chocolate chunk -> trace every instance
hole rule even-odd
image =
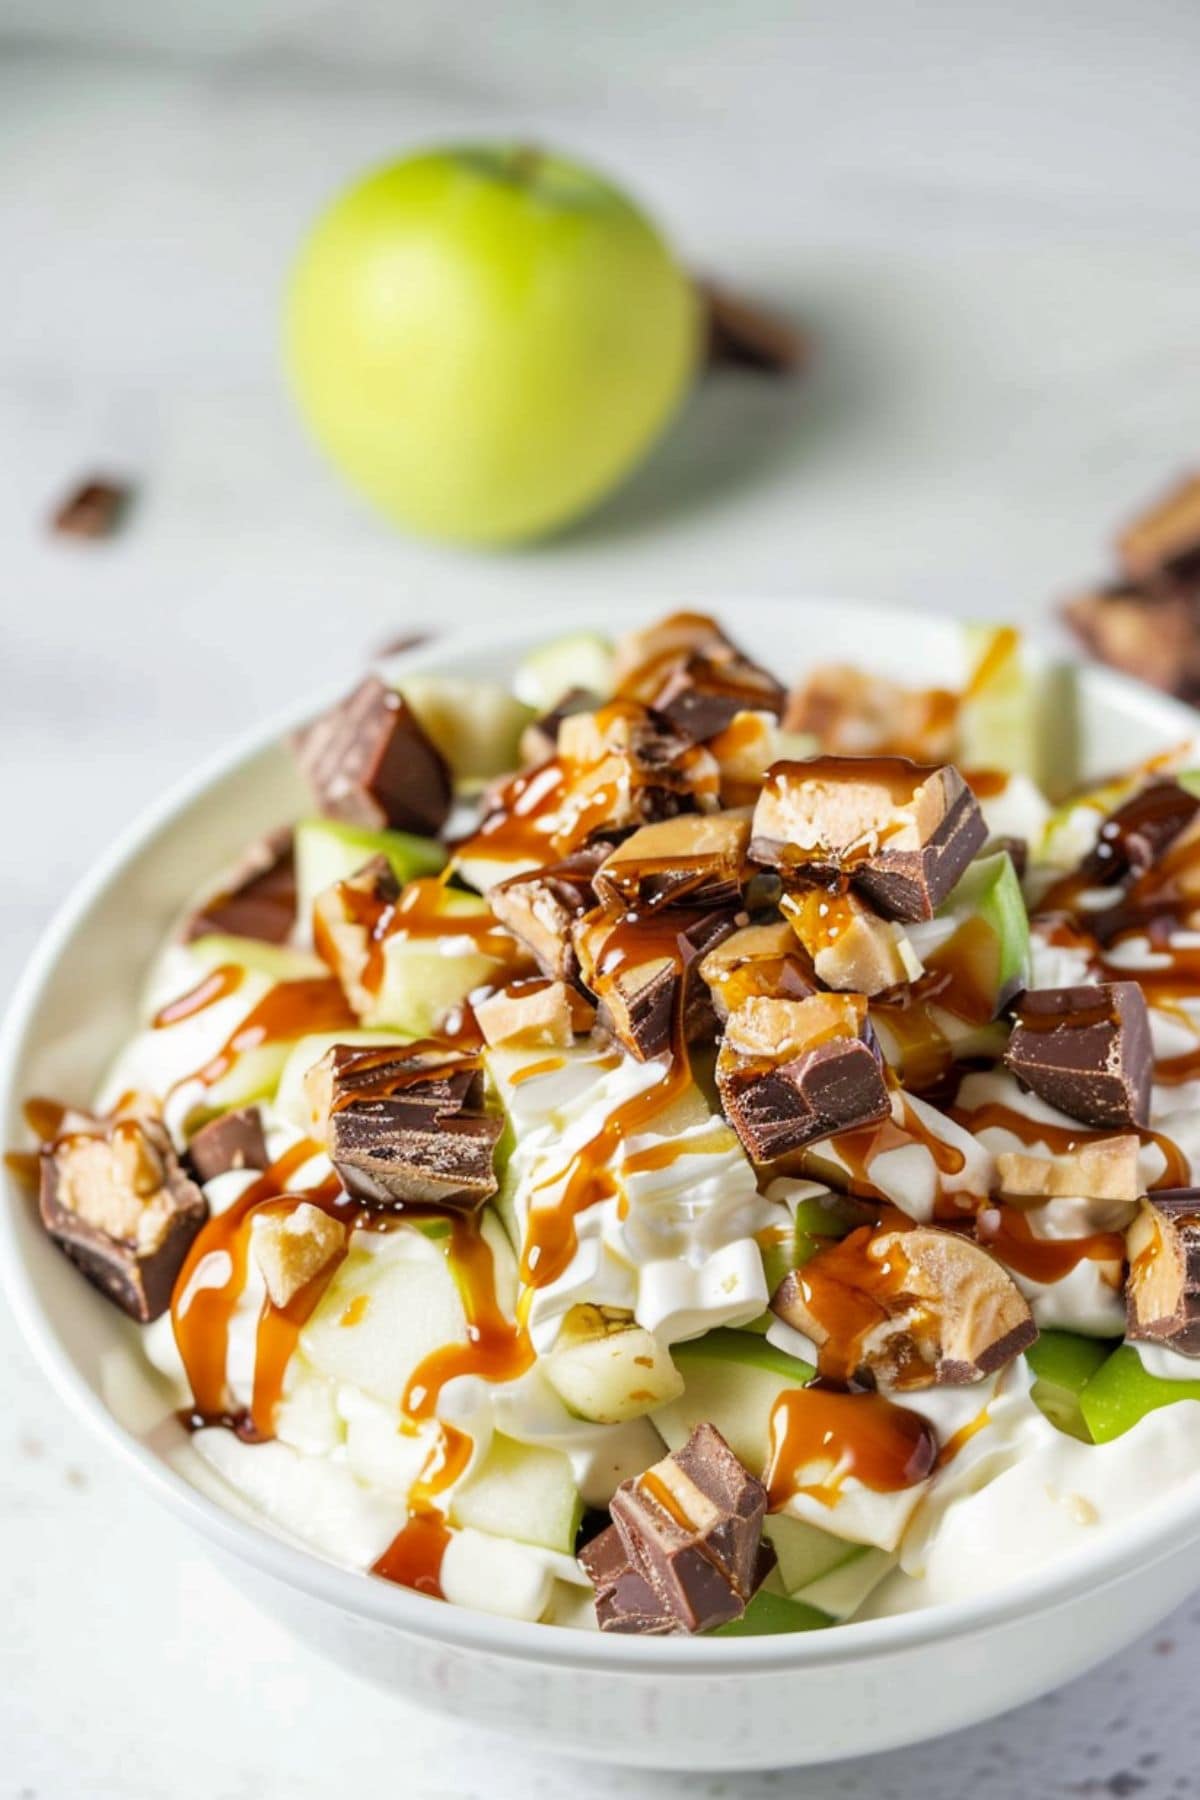
[[[1127,576],[1134,582],[1151,583],[1200,551],[1200,475],[1189,475],[1176,484],[1169,492],[1122,531],[1117,540],[1117,547]]]
[[[665,1611],[655,1586],[634,1566],[616,1526],[611,1525],[581,1548],[578,1560],[596,1590],[596,1615],[600,1630],[618,1633],[644,1635],[686,1635],[686,1625],[672,1614]]]
[[[582,979],[597,1001],[597,1028],[612,1035],[638,1060],[648,1061],[673,1049],[677,1018],[685,1040],[692,1044],[716,1036],[716,1018],[707,986],[699,975],[698,961],[735,929],[740,917],[727,910],[690,911],[680,908],[645,915],[634,913],[618,915],[601,908],[577,922],[573,933]]]
[[[716,1079],[726,1117],[755,1163],[768,1164],[816,1140],[884,1118],[891,1109],[880,1050],[868,1018],[865,998],[857,995],[818,994],[802,1001],[749,999],[728,1019],[716,1067]]]
[[[184,943],[212,934],[240,936],[274,944],[287,943],[296,925],[296,887],[292,828],[288,826],[261,839],[249,847],[224,888],[189,915],[181,931]]]
[[[705,311],[707,330],[707,361],[710,367],[735,367],[769,375],[791,375],[803,369],[810,359],[810,341],[797,325],[724,288],[707,281],[697,282],[697,294]]]
[[[535,765],[543,763],[555,755],[561,725],[565,719],[581,712],[593,712],[603,704],[601,697],[588,689],[576,687],[569,690],[555,706],[525,727],[520,740],[520,755],[523,763]]]
[[[1003,1060],[1023,1084],[1064,1113],[1096,1129],[1148,1125],[1153,1064],[1153,1053],[1145,998],[1137,984],[1131,981],[1091,986],[1025,991],[1015,1009],[1016,1022]]]
[[[1096,844],[1081,865],[1081,872],[1100,886],[1143,876],[1200,813],[1200,799],[1171,777],[1152,780],[1123,802],[1101,825]]]
[[[188,1160],[197,1180],[202,1183],[234,1170],[265,1170],[269,1165],[269,1157],[259,1107],[248,1107],[220,1115],[200,1128],[190,1139],[187,1148]]]
[[[449,768],[399,693],[371,675],[341,702],[298,734],[295,745],[298,761],[325,815],[372,828],[388,827],[434,836],[446,821],[453,797]]]
[[[918,765],[898,757],[852,758],[822,757],[806,762],[780,762],[771,767],[754,812],[750,858],[789,876],[826,879],[845,874],[880,913],[901,920],[930,919],[986,840],[986,827],[978,803],[956,768]]]
[[[315,1115],[325,1110],[328,1153],[348,1192],[370,1206],[400,1211],[406,1203],[429,1203],[471,1212],[498,1191],[492,1156],[504,1123],[500,1116],[483,1110],[482,1064],[476,1055],[453,1051],[430,1039],[403,1046],[366,1047],[336,1046],[306,1076],[306,1088]]]
[[[735,813],[686,814],[640,828],[610,852],[594,874],[594,889],[601,901],[613,908],[654,910],[667,905],[710,906],[736,905],[740,900],[745,855],[749,837],[749,820]]]
[[[1170,693],[1190,698],[1200,691],[1200,584],[1193,586],[1171,586],[1152,593],[1124,585],[1072,597],[1061,609],[1065,621],[1094,656],[1134,678]]]
[[[105,477],[96,476],[86,480],[73,490],[54,512],[50,526],[56,534],[89,539],[99,539],[115,534],[127,512],[132,496],[132,490],[127,484]]]
[[[976,1382],[1027,1349],[1038,1335],[1029,1305],[1009,1273],[986,1250],[959,1233],[922,1225],[900,1231],[866,1226],[822,1250],[784,1280],[771,1301],[771,1310],[816,1345],[821,1375],[833,1380],[909,1390]]]
[[[165,1312],[185,1256],[209,1214],[203,1193],[183,1171],[163,1124],[150,1117],[121,1116],[114,1120],[96,1120],[44,1147],[40,1160],[40,1214],[45,1229],[83,1273],[126,1313],[142,1324]]]
[[[746,657],[707,614],[676,613],[641,631],[628,634],[617,643],[616,656],[618,694],[650,707],[670,721],[675,730],[700,743],[722,733],[740,712],[766,712],[777,719],[783,709],[786,694],[774,677]]]
[[[717,1016],[722,1022],[746,1000],[755,997],[803,999],[817,991],[811,963],[800,949],[790,925],[785,922],[749,925],[737,930],[704,956],[699,966],[699,974],[709,988]]]
[[[542,972],[552,978],[575,982],[579,974],[579,964],[571,933],[576,920],[597,904],[592,877],[612,846],[600,842],[546,867],[512,877],[489,889],[487,901],[497,919],[530,951]]]
[[[616,1490],[610,1509],[628,1563],[622,1564],[610,1539],[583,1561],[598,1586],[598,1615],[604,1629],[701,1632],[738,1617],[775,1562],[772,1552],[764,1555],[762,1532],[767,1503],[766,1488],[743,1467],[715,1427],[702,1422],[682,1448]],[[631,1583],[626,1569],[641,1580]]]
[[[1156,1190],[1147,1195],[1127,1235],[1130,1265],[1126,1291],[1127,1311],[1127,1336],[1132,1340],[1164,1343],[1181,1354],[1200,1358],[1200,1189]]]

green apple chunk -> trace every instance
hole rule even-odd
[[[1197,1381],[1167,1379],[1153,1375],[1146,1370],[1135,1348],[1126,1344],[1112,1352],[1087,1382],[1079,1396],[1079,1408],[1090,1435],[1096,1443],[1104,1443],[1121,1436],[1152,1410],[1184,1400],[1200,1400],[1200,1361],[1197,1366]]]
[[[321,977],[329,973],[325,965],[313,952],[295,947],[225,934],[209,934],[192,941],[187,947],[188,954],[196,962],[198,975],[223,966],[235,965],[265,976],[273,983]]]
[[[1077,701],[1074,673],[1066,664],[1035,669],[1026,660],[1020,635],[1008,627],[966,626],[966,640],[971,669],[959,707],[957,761],[967,768],[1026,775],[1046,791],[1068,793],[1075,784],[1078,749],[1076,725]]]
[[[459,1291],[442,1250],[417,1230],[401,1229],[379,1236],[368,1247],[356,1240],[300,1335],[300,1349],[312,1368],[398,1409],[411,1376],[427,1355],[447,1345],[468,1342],[467,1318]]]
[[[577,632],[552,640],[527,655],[517,668],[513,683],[517,696],[538,715],[550,712],[570,691],[584,690],[604,700],[610,697],[615,685],[615,667],[613,646],[609,640],[597,634]]]
[[[1007,851],[981,857],[970,865],[940,910],[937,917],[956,922],[957,929],[927,958],[927,966],[934,971],[943,965],[950,970],[971,1001],[973,1009],[993,1017],[1018,988],[1027,984],[1030,968],[1030,936],[1028,916],[1019,878]]]
[[[780,1393],[813,1380],[814,1367],[775,1348],[755,1333],[721,1327],[698,1339],[673,1346],[672,1354],[685,1383],[683,1395],[652,1412],[653,1421],[671,1451],[682,1447],[697,1424],[708,1421],[725,1437],[735,1455],[752,1473],[761,1477],[770,1453],[770,1417]]]
[[[693,285],[649,220],[624,194],[590,170],[531,146],[470,143],[420,153],[374,171],[346,192],[321,216],[301,252],[286,299],[286,354],[293,390],[314,435],[343,474],[392,518],[437,537],[480,544],[516,542],[558,527],[602,498],[644,454],[682,400],[697,363],[699,312]]]
[[[478,895],[447,887],[438,891],[436,912],[442,928],[440,935],[411,935],[397,929],[383,941],[383,976],[369,1011],[363,1014],[363,1023],[370,1027],[391,1027],[418,1037],[430,1035],[447,1013],[460,1004],[475,989],[499,977],[509,964],[474,941],[465,931],[456,937],[454,927],[455,919],[474,920],[488,916],[488,906]]]
[[[561,1450],[518,1442],[496,1433],[481,1466],[454,1490],[450,1512],[451,1523],[572,1555],[582,1514],[582,1506],[569,1459]]]
[[[535,715],[534,709],[514,697],[505,687],[486,681],[449,678],[430,674],[417,674],[404,678],[396,685],[425,732],[447,762],[456,781],[469,783],[487,780],[512,770],[519,761],[519,739],[524,728]]]
[[[667,1351],[652,1334],[635,1324],[629,1312],[587,1304],[574,1305],[566,1315],[552,1351],[542,1358],[546,1377],[575,1416],[607,1425],[634,1419],[682,1395],[685,1383]]]
[[[321,892],[338,882],[348,879],[377,855],[385,856],[401,885],[416,877],[440,873],[448,857],[444,847],[434,840],[398,831],[370,829],[327,819],[307,819],[297,824],[294,835],[297,889],[297,916],[305,932],[311,929],[313,903]]]
[[[725,1637],[773,1635],[826,1628],[835,1621],[809,1604],[761,1588],[750,1601],[743,1616],[715,1629],[707,1635]]]
[[[309,1099],[304,1084],[306,1074],[335,1045],[370,1047],[406,1041],[404,1034],[393,1031],[353,1029],[307,1034],[290,1046],[284,1045],[286,1059],[279,1074],[275,1095],[276,1109],[283,1119],[301,1132],[310,1133],[314,1126]]]
[[[804,1589],[861,1553],[862,1547],[823,1530],[819,1527],[785,1514],[773,1514],[765,1521],[765,1532],[778,1556],[777,1573],[779,1582],[785,1592],[790,1595]]]
[[[1085,1442],[1092,1440],[1080,1406],[1080,1397],[1085,1387],[1108,1357],[1112,1347],[1110,1343],[1068,1331],[1044,1330],[1026,1353],[1026,1359],[1035,1377],[1030,1396],[1047,1418],[1060,1430]]]
[[[792,1597],[824,1613],[834,1622],[842,1622],[853,1617],[869,1596],[895,1566],[896,1554],[872,1547],[855,1545],[844,1561],[814,1580]]]

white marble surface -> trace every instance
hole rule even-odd
[[[932,9],[834,8],[614,6],[590,26],[581,7],[401,8],[266,5],[191,9],[8,1],[0,20],[62,37],[89,28],[111,46],[99,56],[0,45],[0,800],[5,836],[0,989],[12,982],[53,899],[143,802],[233,730],[405,626],[504,610],[553,618],[561,599],[629,592],[720,602],[734,620],[738,592],[816,589],[1034,620],[1054,595],[1103,565],[1103,538],[1121,513],[1200,452],[1200,120],[1194,92],[1200,13],[1182,4]],[[747,282],[812,322],[822,349],[812,382],[794,390],[725,378],[702,393],[649,468],[594,519],[544,550],[488,560],[404,543],[339,489],[298,436],[275,372],[275,316],[282,267],[311,209],[355,167],[408,140],[469,130],[546,135],[606,161],[657,205],[693,261]],[[883,1760],[800,1776],[674,1779],[568,1769],[382,1702],[261,1621],[65,1416],[0,1316],[1,1793],[27,1800],[216,1800],[392,1789],[419,1800],[557,1793],[942,1797],[1175,1795],[1195,1792],[1200,1746],[1189,1671],[1200,1646],[1200,1613],[1188,1606],[1128,1657],[1010,1720]],[[129,470],[143,486],[128,532],[95,548],[48,542],[41,521],[60,490],[96,462]],[[175,60],[116,54],[141,32]]]

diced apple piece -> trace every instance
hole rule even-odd
[[[1031,1391],[1033,1401],[1056,1428],[1085,1442],[1092,1440],[1080,1406],[1082,1391],[1108,1357],[1111,1348],[1107,1342],[1068,1331],[1047,1330],[1024,1353],[1035,1378]]]
[[[221,966],[236,965],[268,977],[272,983],[319,977],[328,974],[325,965],[313,952],[285,944],[275,944],[256,939],[213,933],[196,939],[186,946],[186,953],[197,965],[197,981],[204,973]]]
[[[468,1342],[466,1315],[458,1289],[441,1249],[417,1230],[399,1229],[377,1238],[368,1249],[360,1241],[351,1248],[301,1334],[300,1349],[316,1370],[355,1387],[398,1408],[412,1374],[427,1355],[447,1345]]]
[[[451,1519],[454,1524],[572,1555],[583,1509],[568,1457],[560,1450],[520,1443],[496,1433],[482,1465],[456,1488],[451,1503]]]
[[[1181,1400],[1200,1400],[1200,1360],[1197,1365],[1197,1380],[1176,1380],[1153,1375],[1144,1366],[1136,1350],[1131,1345],[1122,1345],[1104,1360],[1079,1394],[1079,1409],[1088,1431],[1098,1445],[1123,1435],[1150,1412]]]
[[[611,642],[598,634],[577,632],[549,641],[527,655],[516,669],[513,685],[518,699],[537,713],[550,712],[571,690],[580,689],[595,694],[599,701],[609,699],[615,688],[614,650]]]
[[[895,1553],[868,1546],[853,1546],[853,1553],[840,1565],[816,1579],[792,1598],[815,1608],[839,1623],[851,1618],[896,1565]]]
[[[436,840],[398,831],[374,830],[331,819],[315,818],[299,822],[294,833],[297,889],[297,917],[301,930],[310,934],[314,901],[326,889],[352,876],[375,856],[385,856],[401,886],[412,878],[439,873],[447,859],[447,851]]]
[[[453,1531],[442,1560],[439,1581],[446,1600],[455,1605],[532,1622],[540,1621],[549,1607],[556,1586],[552,1570],[535,1549],[510,1539],[495,1537],[473,1528]]]
[[[520,733],[534,715],[533,709],[514,697],[506,688],[493,683],[416,673],[403,679],[397,687],[427,736],[448,763],[456,780],[467,782],[492,778],[517,767]]]
[[[672,1353],[686,1385],[682,1396],[653,1411],[652,1419],[671,1451],[683,1446],[697,1424],[708,1421],[723,1435],[736,1456],[751,1473],[761,1477],[770,1453],[770,1417],[776,1401],[782,1391],[808,1383],[816,1373],[814,1367],[775,1348],[755,1333],[721,1328],[693,1341],[674,1345]]]
[[[1028,982],[1030,967],[1030,937],[1028,917],[1019,877],[1007,851],[982,856],[970,865],[938,913],[939,919],[955,920],[957,929],[925,960],[932,971],[949,970],[977,1013],[993,1018],[1014,993]],[[953,995],[946,1002],[953,1009]]]
[[[419,1479],[429,1454],[430,1438],[428,1433],[406,1428],[398,1407],[379,1402],[361,1391],[343,1386],[338,1400],[344,1417],[346,1463],[355,1475],[375,1490],[406,1502],[414,1483]]]
[[[715,1637],[737,1637],[782,1634],[826,1628],[834,1622],[829,1616],[808,1604],[763,1588],[752,1597],[742,1617],[719,1627],[708,1635]]]
[[[399,929],[383,942],[383,976],[369,1011],[363,1014],[363,1024],[372,1027],[390,1026],[418,1037],[430,1035],[447,1013],[457,1007],[474,989],[505,977],[513,961],[508,955],[490,953],[486,945],[464,931],[456,938],[453,923],[458,919],[474,921],[490,916],[486,903],[477,895],[446,887],[438,895],[437,916],[444,924],[442,936],[410,935]],[[497,945],[502,941],[503,927],[495,926]]]
[[[634,1324],[630,1313],[583,1303],[568,1311],[553,1350],[544,1358],[545,1375],[568,1407],[579,1417],[605,1424],[616,1424],[645,1414],[684,1393],[684,1381],[667,1351],[651,1333]]]
[[[785,1514],[774,1514],[767,1517],[764,1530],[778,1557],[778,1577],[784,1592],[790,1595],[808,1587],[812,1582],[836,1569],[860,1553],[859,1547],[812,1524]]]
[[[309,1098],[304,1084],[307,1073],[335,1045],[367,1046],[391,1044],[406,1041],[404,1035],[395,1031],[348,1029],[342,1031],[308,1034],[291,1045],[284,1045],[286,1059],[279,1075],[275,1096],[276,1110],[285,1121],[307,1135],[320,1139],[319,1127],[313,1117]]]

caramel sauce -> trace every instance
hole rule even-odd
[[[923,1482],[933,1470],[938,1452],[937,1438],[928,1420],[872,1391],[846,1392],[816,1384],[783,1391],[773,1405],[770,1423],[771,1451],[765,1476],[771,1512],[782,1510],[792,1495],[803,1494],[830,1508],[837,1506],[845,1481],[853,1478],[874,1492],[896,1492]],[[828,1465],[828,1476],[822,1480],[803,1480],[813,1464]]]
[[[1000,1202],[990,1205],[977,1220],[977,1234],[980,1242],[1011,1270],[1027,1279],[1043,1285],[1051,1285],[1064,1279],[1083,1261],[1110,1262],[1122,1267],[1126,1252],[1125,1237],[1119,1232],[1097,1232],[1070,1239],[1043,1239],[1034,1234],[1024,1210],[1010,1204]]]
[[[990,1422],[989,1408],[984,1407],[975,1416],[962,1426],[942,1445],[935,1462],[935,1470],[939,1470],[946,1466],[978,1432],[985,1428]]]
[[[1070,1156],[1084,1145],[1111,1137],[1111,1130],[1093,1130],[1081,1124],[1064,1126],[1031,1118],[1001,1102],[986,1102],[976,1107],[951,1106],[948,1114],[976,1137],[989,1128],[1003,1130],[1014,1136],[1026,1147],[1042,1145],[1054,1156]],[[1154,1189],[1190,1186],[1190,1165],[1183,1151],[1168,1137],[1151,1129],[1130,1127],[1138,1136],[1141,1144],[1154,1144],[1166,1160],[1164,1170],[1151,1185]]]
[[[41,1144],[49,1144],[57,1138],[69,1109],[61,1103],[44,1097],[34,1096],[25,1101],[22,1110],[24,1119],[29,1129]]]
[[[504,1316],[496,1294],[493,1256],[475,1215],[450,1215],[451,1229],[443,1246],[460,1289],[467,1318],[468,1342],[445,1345],[427,1355],[410,1377],[402,1402],[406,1415],[420,1422],[433,1418],[443,1385],[461,1375],[477,1375],[492,1383],[514,1381],[532,1365],[536,1355],[523,1327]]]
[[[962,693],[963,702],[975,699],[991,685],[1007,663],[1017,654],[1019,647],[1019,634],[1015,628],[1006,625],[994,631],[986,652],[974,669]]]
[[[917,1115],[905,1096],[900,1094],[901,1118],[899,1122],[890,1116],[872,1124],[835,1134],[828,1141],[845,1167],[844,1183],[847,1191],[856,1197],[884,1201],[888,1198],[872,1179],[871,1166],[881,1155],[918,1143],[928,1153],[940,1176],[953,1180],[965,1170],[966,1158],[962,1151],[934,1135]],[[935,1201],[935,1216],[954,1218],[976,1210],[984,1201],[984,1197],[968,1189],[940,1190]]]
[[[237,991],[241,985],[246,971],[240,965],[227,964],[216,967],[195,986],[160,1009],[152,1018],[153,1029],[164,1029],[193,1017]]]
[[[532,1079],[561,1070],[565,1065],[565,1056],[553,1055],[534,1062],[514,1071],[510,1077],[511,1086],[517,1087]]]
[[[282,1398],[286,1371],[298,1344],[299,1335],[319,1303],[344,1257],[345,1251],[331,1259],[282,1307],[276,1306],[265,1294],[257,1331],[250,1417],[257,1437],[265,1441],[274,1435],[276,1411]],[[256,1216],[266,1213],[291,1214],[299,1204],[313,1203],[309,1195],[283,1197],[259,1205]]]
[[[439,1513],[413,1513],[388,1547],[370,1568],[371,1574],[438,1599],[444,1599],[440,1578],[442,1562],[452,1534]]]
[[[1009,783],[1010,777],[1005,771],[987,769],[962,770],[963,777],[971,791],[979,801],[998,797],[1004,793]]]
[[[638,1485],[681,1530],[692,1534],[696,1529],[696,1525],[680,1501],[677,1495],[657,1473],[655,1469],[649,1468],[638,1477]]]
[[[476,1075],[481,1066],[479,1057],[471,1052],[457,1052],[435,1039],[419,1039],[407,1044],[357,1047],[352,1050],[345,1071],[347,1077],[331,1103],[331,1112],[338,1112],[367,1102],[386,1100],[409,1094],[422,1087],[444,1082],[456,1074]],[[411,1217],[414,1209],[405,1207],[406,1215]]]
[[[203,1422],[227,1420],[231,1410],[226,1378],[230,1326],[248,1276],[251,1218],[257,1207],[286,1198],[290,1209],[304,1201],[321,1207],[350,1224],[358,1208],[345,1195],[334,1176],[315,1189],[289,1195],[290,1179],[321,1147],[301,1139],[264,1171],[226,1211],[209,1219],[192,1244],[175,1284],[171,1309],[174,1334],[192,1392],[196,1417]],[[270,1436],[270,1423],[265,1410],[275,1384],[274,1368],[291,1324],[268,1328],[271,1347],[263,1380],[263,1416],[254,1418],[255,1431]],[[194,1276],[204,1259],[224,1253],[229,1269],[220,1285],[198,1287],[188,1294]],[[308,1288],[293,1298],[300,1312]],[[258,1415],[258,1378],[256,1369],[254,1415]],[[268,1298],[263,1310],[272,1309]]]
[[[284,1041],[310,1034],[357,1027],[358,1019],[348,1005],[339,983],[329,976],[281,982],[267,991],[206,1065],[174,1084],[177,1088],[194,1079],[212,1087],[228,1073],[240,1055],[268,1043]],[[215,971],[206,981],[159,1014],[154,1023],[169,1026],[213,1003],[223,995],[213,991],[212,984],[232,972],[240,982],[242,971],[232,965]],[[199,998],[206,989],[207,997]]]
[[[360,981],[367,994],[378,995],[386,969],[386,944],[393,938],[424,941],[466,939],[482,954],[507,965],[525,961],[525,953],[489,911],[452,912],[445,902],[447,891],[443,877],[418,877],[407,882],[396,899],[390,900],[346,882],[338,884],[338,899],[349,923],[363,931],[368,945]],[[337,950],[323,922],[318,918],[313,932],[317,951],[332,968],[338,966]]]

